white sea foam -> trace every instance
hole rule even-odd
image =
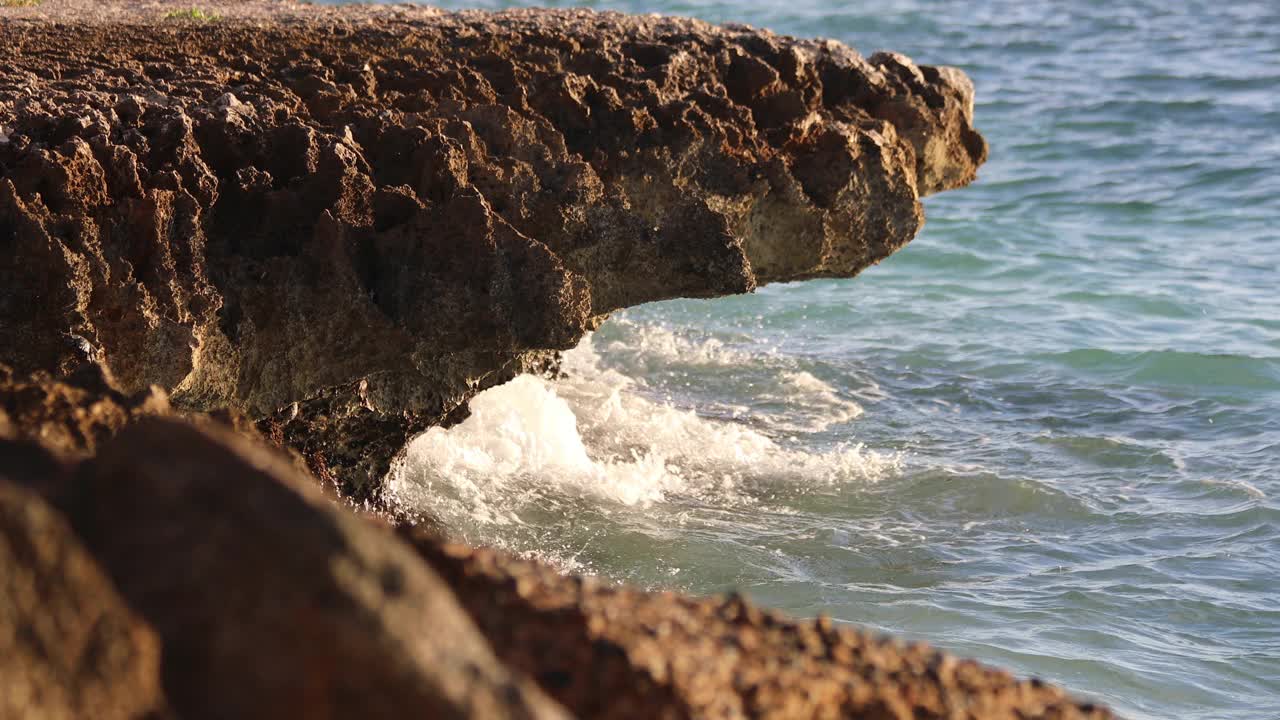
[[[818,433],[858,418],[864,410],[853,398],[842,397],[835,387],[806,370],[798,368],[796,359],[781,353],[775,347],[755,347],[745,350],[714,337],[689,337],[661,324],[638,322],[619,317],[612,322],[625,330],[622,338],[602,343],[600,349],[617,366],[633,376],[664,373],[675,368],[694,371],[707,381],[707,373],[741,374],[745,369],[753,372],[754,381],[746,387],[737,388],[731,395],[753,400],[758,404],[780,406],[780,410],[753,410],[750,405],[718,403],[710,407],[726,417],[741,418],[781,433]],[[877,386],[858,388],[865,391],[864,399],[884,399]]]
[[[858,403],[840,396],[834,387],[806,371],[788,371],[780,374],[777,385],[777,392],[766,396],[772,400],[782,403],[788,408],[786,412],[767,415],[766,420],[770,426],[782,430],[805,432],[822,432],[834,426],[846,423],[863,415],[863,409]]]
[[[601,350],[632,372],[639,373],[679,365],[732,367],[759,361],[760,355],[733,347],[715,337],[699,338],[678,334],[662,324],[639,322],[622,317],[616,317],[610,321],[625,329],[624,338],[604,343]],[[777,354],[772,350],[766,350],[767,355]]]
[[[1202,480],[1205,485],[1214,486],[1225,487],[1242,492],[1254,500],[1265,500],[1267,497],[1266,493],[1252,483],[1239,479],[1232,479],[1228,478],[1224,479],[1209,477]]]
[[[764,432],[739,422],[710,419],[650,397],[641,383],[603,365],[589,338],[564,356],[564,377],[555,381],[527,375],[478,395],[471,403],[472,414],[466,421],[450,429],[433,428],[410,445],[404,466],[389,483],[391,498],[405,508],[425,508],[448,524],[509,524],[522,522],[521,514],[586,503],[594,508],[642,508],[683,499],[717,503],[753,502],[761,491],[782,484],[794,489],[839,483],[874,481],[897,467],[899,457],[865,450],[859,445],[839,446],[826,451],[808,451],[782,445]],[[793,372],[782,377],[778,390],[808,402],[807,409],[829,413],[834,421],[847,421],[862,412],[856,404],[839,398],[827,384],[808,373]],[[658,334],[657,354],[665,353],[672,345]],[[704,358],[729,349],[704,349]]]

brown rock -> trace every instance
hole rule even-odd
[[[8,480],[22,472],[59,472],[56,461],[28,445],[22,449],[0,440],[0,720],[71,720],[75,719],[130,720],[160,716],[164,708],[160,682],[160,645],[153,631],[132,612],[82,546],[65,520],[36,494]]]
[[[909,645],[832,623],[828,617],[805,622],[755,607],[741,597],[697,598],[608,586],[591,579],[564,576],[549,567],[493,551],[446,544],[428,533],[405,531],[418,550],[450,584],[504,662],[533,676],[551,695],[580,716],[598,718],[871,718],[887,720],[1064,720],[1113,717],[1106,708],[1072,699],[1059,688],[1034,680],[1018,680],[1006,672],[952,657],[920,644]]]
[[[214,0],[201,6],[224,17],[210,24],[165,20],[166,3],[47,0],[0,14],[0,436],[51,448],[0,446],[0,468],[64,511],[108,581],[36,494],[0,484],[0,715],[127,717],[162,711],[151,626],[163,642],[162,686],[178,711],[190,717],[564,717],[563,705],[586,717],[1110,718],[1045,684],[846,628],[785,618],[735,597],[702,599],[610,587],[497,553],[445,545],[418,534],[415,552],[378,525],[330,503],[282,457],[249,441],[248,417],[268,439],[297,449],[311,471],[357,500],[375,500],[391,460],[418,431],[461,419],[473,394],[524,372],[541,372],[614,309],[656,299],[748,292],[765,282],[854,275],[909,242],[923,222],[919,197],[971,182],[987,150],[972,124],[973,86],[959,70],[736,26],[582,11],[443,12],[425,7],[322,8],[284,2]],[[146,417],[208,412],[238,428],[233,431]],[[87,458],[73,474],[61,460]]]
[[[155,627],[164,645],[163,684],[178,713],[187,718],[401,718],[559,718],[567,715],[528,681],[504,669],[442,581],[410,549],[389,533],[322,498],[312,482],[295,475],[287,459],[215,426],[199,428],[176,421],[148,419],[128,427],[80,468],[72,490],[61,497],[76,529],[123,594]]]
[[[357,500],[375,500],[392,459],[417,432],[464,417],[469,397],[518,373],[543,370],[614,309],[666,297],[736,294],[773,281],[854,275],[910,241],[923,222],[919,197],[970,182],[987,149],[972,125],[972,86],[959,70],[915,65],[898,54],[863,57],[841,43],[800,40],[740,26],[717,27],[694,20],[575,11],[443,12],[426,7],[320,8],[253,0],[209,3],[219,22],[165,21],[163,4],[46,0],[40,8],[8,11],[0,27],[0,261],[0,358],[21,376],[44,370],[55,380],[93,363],[127,396],[158,385],[180,409],[244,411]]]
[[[255,423],[239,411],[219,410],[210,413],[188,412],[172,409],[164,392],[155,386],[130,396],[120,392],[112,385],[100,366],[88,363],[56,380],[49,372],[37,371],[24,377],[0,363],[0,440],[25,441],[35,445],[19,451],[16,444],[6,462],[18,462],[14,453],[20,452],[32,459],[46,456],[36,446],[52,453],[62,460],[79,460],[93,455],[104,443],[129,424],[143,417],[181,416],[199,425],[215,424],[224,426],[250,439],[283,447],[284,437],[263,437]],[[58,505],[58,495],[67,491],[75,482],[50,483],[38,472],[25,474],[46,498]],[[317,472],[318,485],[327,493],[336,496],[336,481],[331,477]],[[308,462],[300,455],[282,447],[293,461],[297,471],[305,475],[309,472]]]
[[[166,396],[157,388],[150,388],[132,396],[127,396],[114,389],[97,365],[83,364],[78,372],[57,379],[49,372],[39,371],[23,376],[0,363],[0,440],[25,441],[38,444],[66,461],[79,459],[93,455],[100,445],[132,421],[145,416],[169,414],[170,409]]]

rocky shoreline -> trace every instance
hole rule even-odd
[[[171,16],[171,5],[47,0],[36,6],[0,9],[0,584],[0,717],[886,717],[1109,717],[1051,686],[818,620],[794,621],[734,597],[697,599],[609,586],[491,551],[463,548],[395,514],[380,486],[408,441],[426,428],[460,421],[475,393],[525,372],[543,372],[613,310],[651,300],[744,293],[768,282],[854,275],[909,242],[923,223],[919,197],[970,183],[987,150],[972,124],[972,86],[962,73],[882,52],[865,58],[839,43],[782,37],[748,27],[581,11],[443,12],[424,7],[322,7],[257,1],[209,3],[200,17]]]

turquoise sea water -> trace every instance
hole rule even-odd
[[[654,1],[585,4],[634,12],[679,13],[843,40],[865,52],[889,49],[968,71],[978,87],[977,123],[993,150],[975,185],[927,199],[928,226],[908,248],[854,280],[770,286],[751,296],[655,304],[622,312],[568,356],[564,380],[524,378],[479,397],[472,420],[418,440],[398,488],[406,501],[429,506],[471,541],[500,544],[575,568],[649,585],[706,593],[738,588],[761,602],[804,615],[824,612],[1062,683],[1133,718],[1280,718],[1280,24],[1280,2],[1194,2],[706,2]],[[500,7],[513,3],[445,3],[447,7]]]

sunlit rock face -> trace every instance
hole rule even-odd
[[[1109,718],[1111,713],[1046,684],[847,628],[766,611],[738,596],[706,598],[614,587],[495,551],[466,548],[343,501],[379,501],[382,477],[410,437],[466,416],[469,399],[485,388],[550,366],[613,309],[662,298],[745,293],[766,282],[853,275],[907,243],[922,225],[919,196],[970,182],[987,149],[971,125],[972,87],[961,73],[882,53],[865,60],[848,47],[684,20],[559,11],[447,14],[422,6],[322,8],[263,0],[212,0],[168,23],[154,4],[50,0],[6,11],[0,30],[0,535],[0,717],[207,718],[345,717],[540,718],[832,717]],[[557,451],[572,457],[574,436],[566,434]]]
[[[229,409],[255,419],[264,433],[301,451],[312,471],[358,500],[376,499],[381,479],[406,441],[426,428],[461,418],[472,395],[521,373],[544,369],[616,308],[677,296],[704,297],[747,292],[766,282],[854,275],[910,241],[923,223],[919,197],[970,182],[987,149],[972,127],[972,86],[962,73],[883,53],[866,58],[837,42],[797,40],[742,26],[717,27],[693,20],[568,11],[447,14],[425,8],[318,10],[304,22],[261,23],[233,16],[206,27],[85,24],[72,50],[56,24],[0,25],[0,348],[0,360],[20,375],[40,369],[66,377],[95,364],[115,389],[130,396],[158,385],[178,409]]]

